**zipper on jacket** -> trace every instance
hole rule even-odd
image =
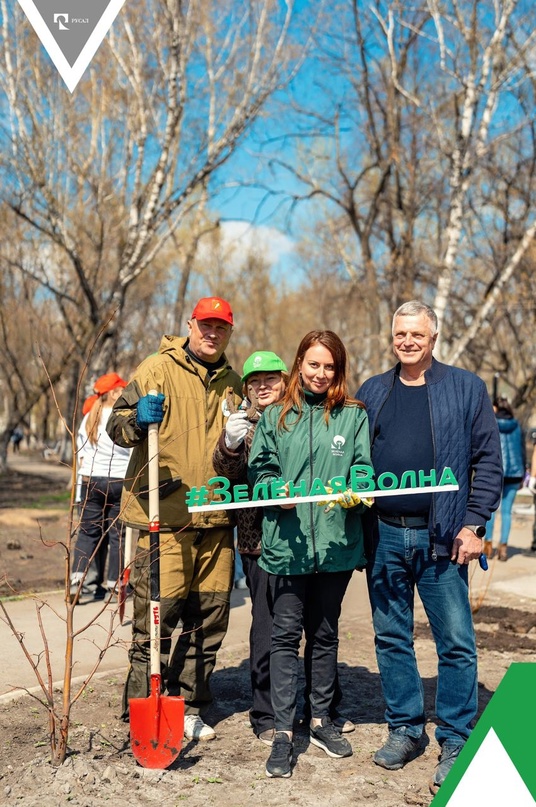
[[[194,365],[197,374],[205,391],[204,406],[204,437],[205,449],[208,443],[209,426],[208,409],[208,403],[211,378],[208,378],[208,385],[201,375],[198,367]],[[203,516],[196,525],[202,529],[206,528],[209,526],[207,517],[203,514],[196,514]],[[204,452],[204,463],[206,463],[206,452]]]
[[[188,360],[189,360],[194,371],[197,375],[205,391],[204,406],[204,442],[206,447],[208,443],[209,431],[209,402],[210,388],[213,381],[217,376],[220,368],[211,376],[207,370],[204,379],[199,369],[200,365],[195,362],[186,354]],[[210,527],[209,520],[205,514],[196,514],[198,517],[194,525],[199,529],[206,529]],[[206,463],[206,452],[204,452],[205,461]]]
[[[312,454],[313,440],[313,419],[314,409],[309,406],[309,459],[310,475],[311,483],[314,478],[314,470]],[[314,518],[314,503],[309,503],[310,511],[310,516],[311,532],[313,555],[315,573],[318,573],[315,533]]]
[[[427,389],[427,396],[430,419],[432,444],[433,448],[433,456],[434,468],[436,467],[437,461],[435,436],[432,410],[429,392]],[[431,532],[429,526],[429,531],[431,543],[431,551],[432,559],[435,563],[437,560],[437,552],[435,538],[435,527],[433,527]],[[431,494],[432,497],[431,502],[431,512],[429,516],[429,524],[430,522],[430,516],[433,525],[435,525],[435,501],[434,494]]]

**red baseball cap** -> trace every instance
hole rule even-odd
[[[233,314],[229,303],[223,299],[218,297],[206,297],[199,300],[192,313],[191,319],[205,320],[206,319],[219,319],[233,325]]]

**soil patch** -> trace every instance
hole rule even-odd
[[[522,654],[526,652],[530,654],[536,652],[536,613],[516,609],[509,607],[488,606],[484,605],[473,615],[478,650],[487,650],[505,653],[513,652]],[[425,624],[417,624],[415,631],[416,637],[424,637],[429,635],[429,626]]]
[[[45,710],[28,696],[0,708],[0,789],[7,797],[6,802],[31,807],[52,807],[65,802],[82,807],[99,807],[111,803],[118,805],[151,805],[201,807],[285,807],[292,805],[343,807],[372,803],[377,807],[400,807],[407,804],[429,805],[432,799],[428,787],[439,754],[434,737],[436,672],[435,648],[425,624],[418,624],[415,646],[424,686],[429,743],[423,754],[400,771],[390,772],[373,765],[372,754],[385,740],[387,731],[383,716],[384,706],[375,660],[372,632],[361,620],[347,618],[341,621],[340,678],[344,696],[344,712],[357,724],[354,733],[347,735],[353,749],[353,756],[343,760],[329,759],[321,750],[310,745],[306,728],[300,724],[295,735],[295,767],[290,780],[268,780],[263,771],[269,750],[254,737],[247,720],[250,697],[248,662],[231,649],[221,651],[212,683],[216,703],[206,720],[216,727],[217,740],[205,744],[185,741],[177,761],[166,772],[139,768],[131,753],[127,725],[119,720],[123,679],[107,675],[93,679],[73,710],[68,763],[57,769],[50,765]],[[479,713],[485,708],[512,661],[536,661],[536,653],[483,649],[479,653]]]
[[[58,507],[58,501],[65,501],[69,498],[65,481],[51,476],[27,473],[22,473],[12,470],[0,475],[0,509],[18,507]]]
[[[64,586],[65,576],[65,551],[62,543],[67,540],[69,524],[68,520],[69,496],[65,481],[52,477],[11,471],[0,477],[0,597],[55,590]]]

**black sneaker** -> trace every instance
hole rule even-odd
[[[389,736],[385,744],[377,751],[373,757],[374,763],[389,770],[397,770],[401,768],[408,762],[414,759],[422,753],[426,745],[426,736],[424,732],[417,738],[412,737],[406,733],[406,727],[400,727],[389,732]]]
[[[341,758],[351,756],[353,752],[350,744],[346,738],[342,737],[341,732],[333,724],[329,718],[323,716],[321,724],[314,727],[310,726],[310,739],[311,743],[325,751],[328,756],[335,758]]]
[[[291,775],[291,767],[293,752],[293,744],[284,731],[276,731],[273,740],[271,753],[266,765],[266,776],[270,778],[289,778]]]
[[[464,745],[454,740],[448,740],[443,743],[438,764],[436,768],[433,780],[430,786],[430,790],[434,795],[445,780],[456,760],[463,746]]]

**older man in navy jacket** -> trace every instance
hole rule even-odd
[[[414,593],[416,585],[435,639],[438,658],[436,713],[439,721],[435,736],[442,750],[431,785],[432,793],[442,784],[470,733],[477,713],[477,653],[468,592],[468,564],[481,556],[486,523],[500,502],[502,474],[499,436],[493,410],[484,382],[472,373],[437,362],[431,355],[437,338],[437,317],[432,308],[416,300],[400,305],[393,318],[393,351],[399,362],[394,368],[365,382],[355,396],[366,404],[371,432],[373,463],[377,477],[386,471],[406,479],[423,472],[430,480],[436,472],[438,481],[445,467],[451,469],[459,485],[459,491],[389,496],[377,498],[373,550],[367,573],[375,633],[376,651],[385,701],[389,735],[385,745],[374,754],[375,763],[394,771],[422,753],[427,743],[422,685],[413,649]]]

